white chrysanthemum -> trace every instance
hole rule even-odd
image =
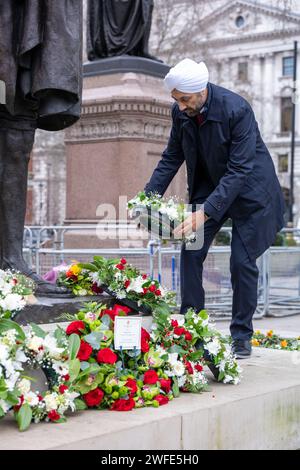
[[[37,406],[39,402],[39,398],[38,397],[34,392],[30,391],[28,393],[24,394],[24,403],[26,403],[32,407]]]
[[[182,362],[178,361],[177,360],[174,364],[173,362],[172,368],[176,376],[180,377],[181,376],[185,373],[185,368]]]
[[[0,299],[0,307],[5,311],[18,311],[24,308],[26,304],[25,300],[24,299],[21,295],[17,294],[9,293],[11,294],[6,295],[4,299]]]
[[[44,397],[44,401],[46,406],[46,411],[49,412],[53,410],[57,410],[58,406],[57,397],[57,395],[53,393],[54,394],[48,394]]]
[[[63,353],[64,349],[58,347],[56,339],[52,336],[51,335],[47,335],[44,340],[44,345],[45,349],[49,352],[50,357],[55,358],[53,359],[59,358],[62,353]]]
[[[30,392],[31,385],[29,380],[24,378],[18,383],[17,387],[20,392],[24,395]]]
[[[216,338],[214,338],[211,342],[206,344],[204,347],[209,353],[213,355],[217,355],[219,352],[221,348],[221,345],[218,339]]]
[[[142,285],[146,282],[145,281],[142,277],[143,276],[140,276],[135,279],[132,280],[130,284],[126,290],[127,292],[132,291],[136,292],[137,293],[143,293],[143,289]]]
[[[28,349],[37,353],[38,353],[41,347],[43,347],[43,338],[36,336],[34,336],[30,338],[29,339],[26,345],[27,345]]]

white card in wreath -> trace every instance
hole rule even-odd
[[[114,333],[114,346],[116,350],[135,350],[133,349],[141,350],[141,339],[142,317],[119,316],[115,316]]]

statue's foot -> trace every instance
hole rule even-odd
[[[34,271],[30,269],[23,259],[18,262],[11,262],[3,261],[2,264],[1,269],[7,269],[19,272],[24,275],[31,279],[35,282],[36,285],[35,296],[51,297],[70,298],[74,298],[75,296],[68,288],[64,287],[60,287],[54,284],[50,283],[46,281]]]

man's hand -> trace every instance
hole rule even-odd
[[[185,221],[178,226],[177,226],[173,233],[175,238],[182,238],[186,237],[190,235],[194,232],[197,232],[206,221],[209,217],[205,214],[203,210],[199,210],[194,212],[184,220]]]

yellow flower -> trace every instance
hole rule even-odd
[[[256,332],[255,330],[255,335],[260,335],[261,333],[260,329],[259,331],[258,329]]]
[[[267,335],[270,339],[273,335],[273,330],[271,330],[267,332]]]
[[[286,340],[282,340],[284,341],[281,341],[281,346],[282,348],[286,348],[288,345],[287,341]]]
[[[70,270],[75,276],[79,276],[77,275],[81,272],[81,268],[77,265],[72,265],[70,269]]]
[[[256,347],[258,347],[260,344],[260,342],[256,339],[252,339],[252,345]]]

